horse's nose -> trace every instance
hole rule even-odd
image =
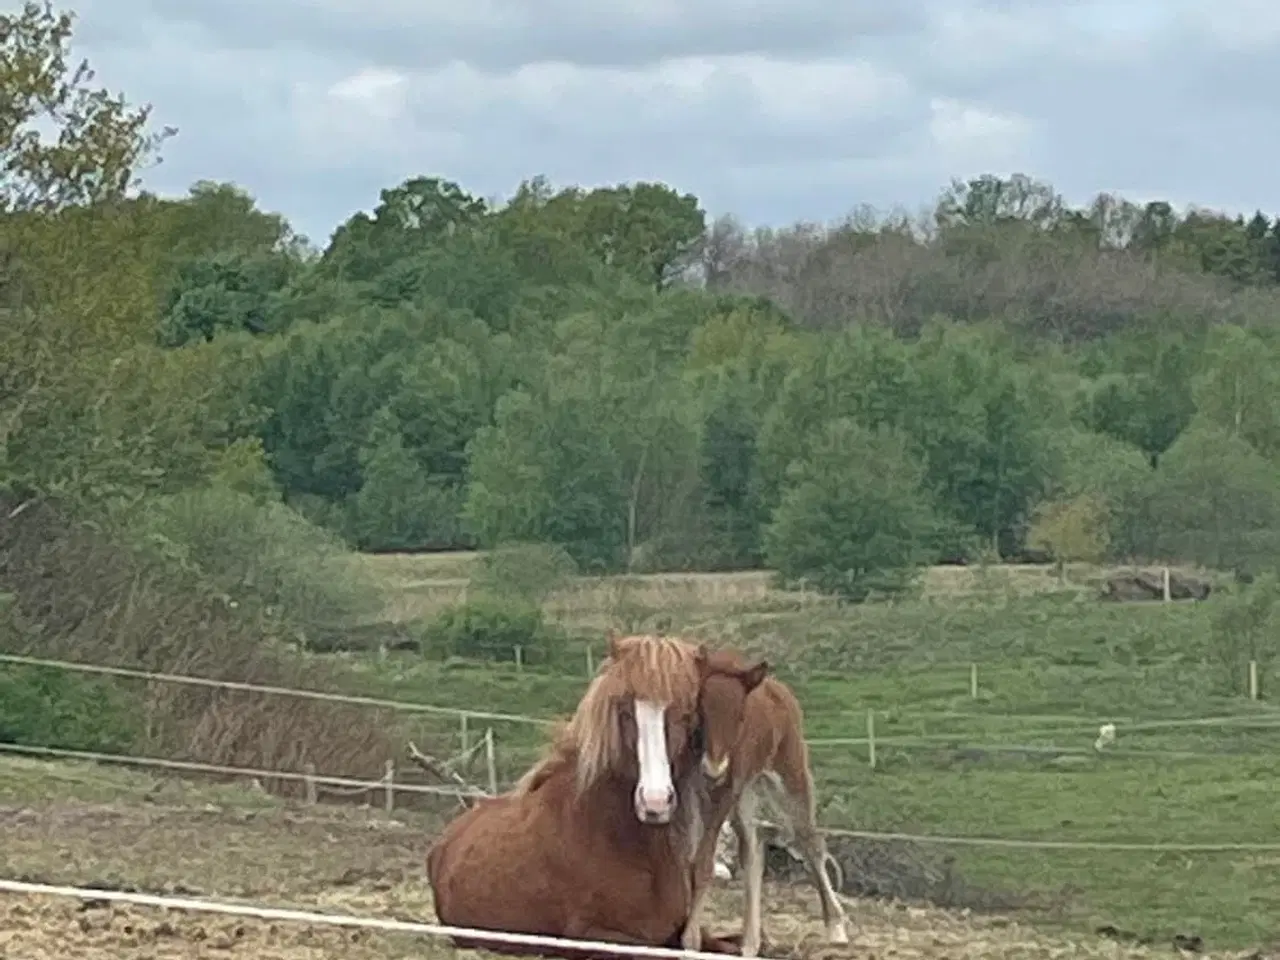
[[[638,819],[645,823],[662,824],[669,822],[676,807],[677,799],[674,787],[668,786],[656,791],[645,789],[643,785],[637,785],[635,796],[635,808]]]
[[[710,754],[708,753],[702,757],[702,765],[704,773],[714,782],[720,781],[725,775],[728,769],[729,763],[729,757],[726,755],[718,760],[713,760]]]

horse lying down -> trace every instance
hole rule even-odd
[[[456,926],[637,945],[681,947],[692,910],[713,873],[709,858],[704,871],[695,869],[694,858],[708,829],[713,843],[722,821],[707,823],[700,745],[700,694],[713,674],[726,681],[719,695],[744,698],[764,677],[768,665],[714,660],[703,649],[669,637],[610,637],[610,652],[567,725],[557,734],[547,753],[508,794],[480,801],[449,824],[427,854],[427,872],[440,922]],[[456,945],[500,953],[584,958],[590,951],[512,946],[479,938],[455,941]],[[706,952],[739,953],[740,937],[714,936],[700,928],[694,938]]]

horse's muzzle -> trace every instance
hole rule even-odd
[[[724,778],[728,771],[729,767],[729,758],[727,755],[721,758],[717,761],[712,759],[709,754],[704,753],[702,759],[702,768],[707,777],[714,782],[718,782]]]
[[[654,791],[645,790],[642,785],[638,785],[634,797],[635,811],[638,819],[644,824],[663,825],[670,822],[677,806],[677,796],[675,790],[669,787],[664,790]]]

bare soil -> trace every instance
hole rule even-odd
[[[430,892],[423,871],[423,855],[439,819],[411,813],[391,819],[370,810],[310,808],[279,803],[237,802],[229,790],[205,796],[176,787],[150,791],[151,800],[131,798],[126,802],[45,801],[26,796],[0,808],[0,860],[3,876],[41,882],[137,890],[411,920],[433,920]],[[97,960],[238,957],[250,960],[305,960],[340,956],[347,958],[447,957],[460,953],[445,943],[402,935],[49,898],[0,894],[0,958]],[[766,892],[766,929],[770,956],[802,960],[915,957],[942,960],[1105,956],[1111,960],[1153,955],[1156,951],[1101,939],[1068,942],[1006,919],[867,901],[849,900],[853,942],[846,948],[824,943],[816,897],[810,887],[770,884]],[[737,928],[741,893],[734,883],[717,888],[712,908],[716,927]]]

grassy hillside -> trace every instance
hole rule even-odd
[[[1280,842],[1280,819],[1271,792],[1280,768],[1280,714],[1244,698],[1245,679],[1213,664],[1211,623],[1217,600],[1201,604],[1102,604],[1077,591],[955,595],[914,602],[839,609],[825,605],[737,612],[691,625],[691,633],[767,655],[803,701],[821,799],[821,818],[827,826],[926,834],[1133,843]],[[1174,933],[1197,934],[1216,946],[1254,944],[1280,930],[1280,857],[1273,853],[1167,853],[951,847],[927,852],[936,863],[951,855],[959,901],[1017,901],[1040,922],[1092,928],[1107,924],[1167,941]],[[434,703],[544,717],[571,710],[585,683],[585,667],[554,674],[514,666],[347,657],[361,689]],[[502,775],[513,778],[535,754],[541,733],[537,725],[498,722],[494,726]],[[457,748],[460,734],[453,720],[414,720],[420,734],[443,751]],[[1098,755],[1092,745],[1103,722],[1117,723],[1118,741]],[[867,710],[874,710],[877,768],[868,763]],[[1233,717],[1239,722],[1178,724],[1179,719]],[[978,664],[978,697],[970,696],[970,664]],[[488,724],[472,720],[467,733],[473,738]]]

